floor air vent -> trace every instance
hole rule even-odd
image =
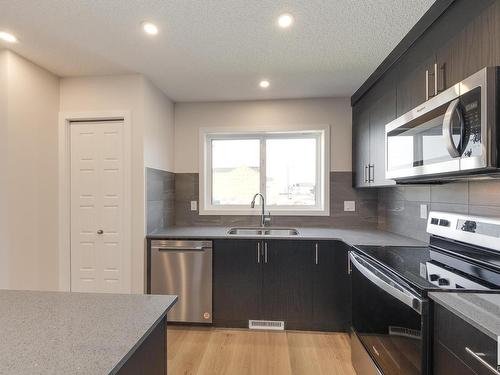
[[[284,330],[284,321],[277,321],[257,320],[249,320],[249,329],[271,330]]]
[[[389,326],[389,335],[405,337],[417,339],[421,339],[421,331],[407,328],[403,327],[393,326]]]

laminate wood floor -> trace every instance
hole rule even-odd
[[[317,375],[355,375],[350,358],[350,344],[348,335],[340,333],[327,333],[288,331],[254,331],[239,329],[228,329],[189,327],[169,327],[167,335],[168,341],[167,347],[168,369],[169,375],[304,375],[312,374]]]

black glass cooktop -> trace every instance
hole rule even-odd
[[[431,261],[430,247],[413,247],[391,246],[357,246],[356,248],[367,256],[394,272],[398,276],[412,284],[416,287],[423,290],[440,289],[440,287],[433,284],[427,280],[426,264]]]

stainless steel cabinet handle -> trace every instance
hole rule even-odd
[[[264,261],[267,265],[268,261],[268,245],[266,241],[264,244]]]
[[[101,230],[97,230],[97,234],[100,235],[102,235],[104,233],[103,230],[99,229]]]
[[[435,62],[434,67],[432,74],[427,68],[425,77],[426,81],[426,94],[425,92],[426,102],[430,98],[436,96],[438,93],[438,85],[437,74],[438,66]],[[429,95],[429,80],[430,76],[434,76],[434,93],[433,95]]]
[[[364,182],[367,183],[368,181],[368,175],[367,171],[368,169],[368,165],[365,165],[364,172]]]
[[[467,347],[465,347],[466,352],[470,354],[472,356],[485,367],[489,370],[494,374],[500,374],[500,372],[492,366],[482,358],[482,357],[486,356],[482,353],[476,353],[469,348]]]
[[[260,263],[261,252],[260,247],[260,242],[257,242],[257,263]]]
[[[319,258],[318,247],[318,243],[316,243],[315,246],[315,264],[318,265],[319,263]]]
[[[369,174],[368,172],[369,178],[369,182],[374,182],[374,164],[370,164],[369,167]],[[373,174],[372,172],[373,169]]]
[[[434,96],[438,95],[438,65],[436,62],[434,65]]]
[[[425,100],[427,101],[429,98],[429,72],[427,69],[425,73],[426,74],[425,79],[426,86],[425,89],[426,90],[425,95]]]

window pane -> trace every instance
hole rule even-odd
[[[267,202],[271,205],[288,205],[301,206],[305,205],[312,206],[316,204],[316,176],[317,172],[316,163],[317,156],[316,151],[317,143],[315,138],[304,138],[302,139],[270,139],[266,141],[266,179],[267,189],[266,194]]]
[[[242,140],[212,140],[212,205],[249,205],[254,194],[260,191],[260,140],[256,139],[246,139]]]

